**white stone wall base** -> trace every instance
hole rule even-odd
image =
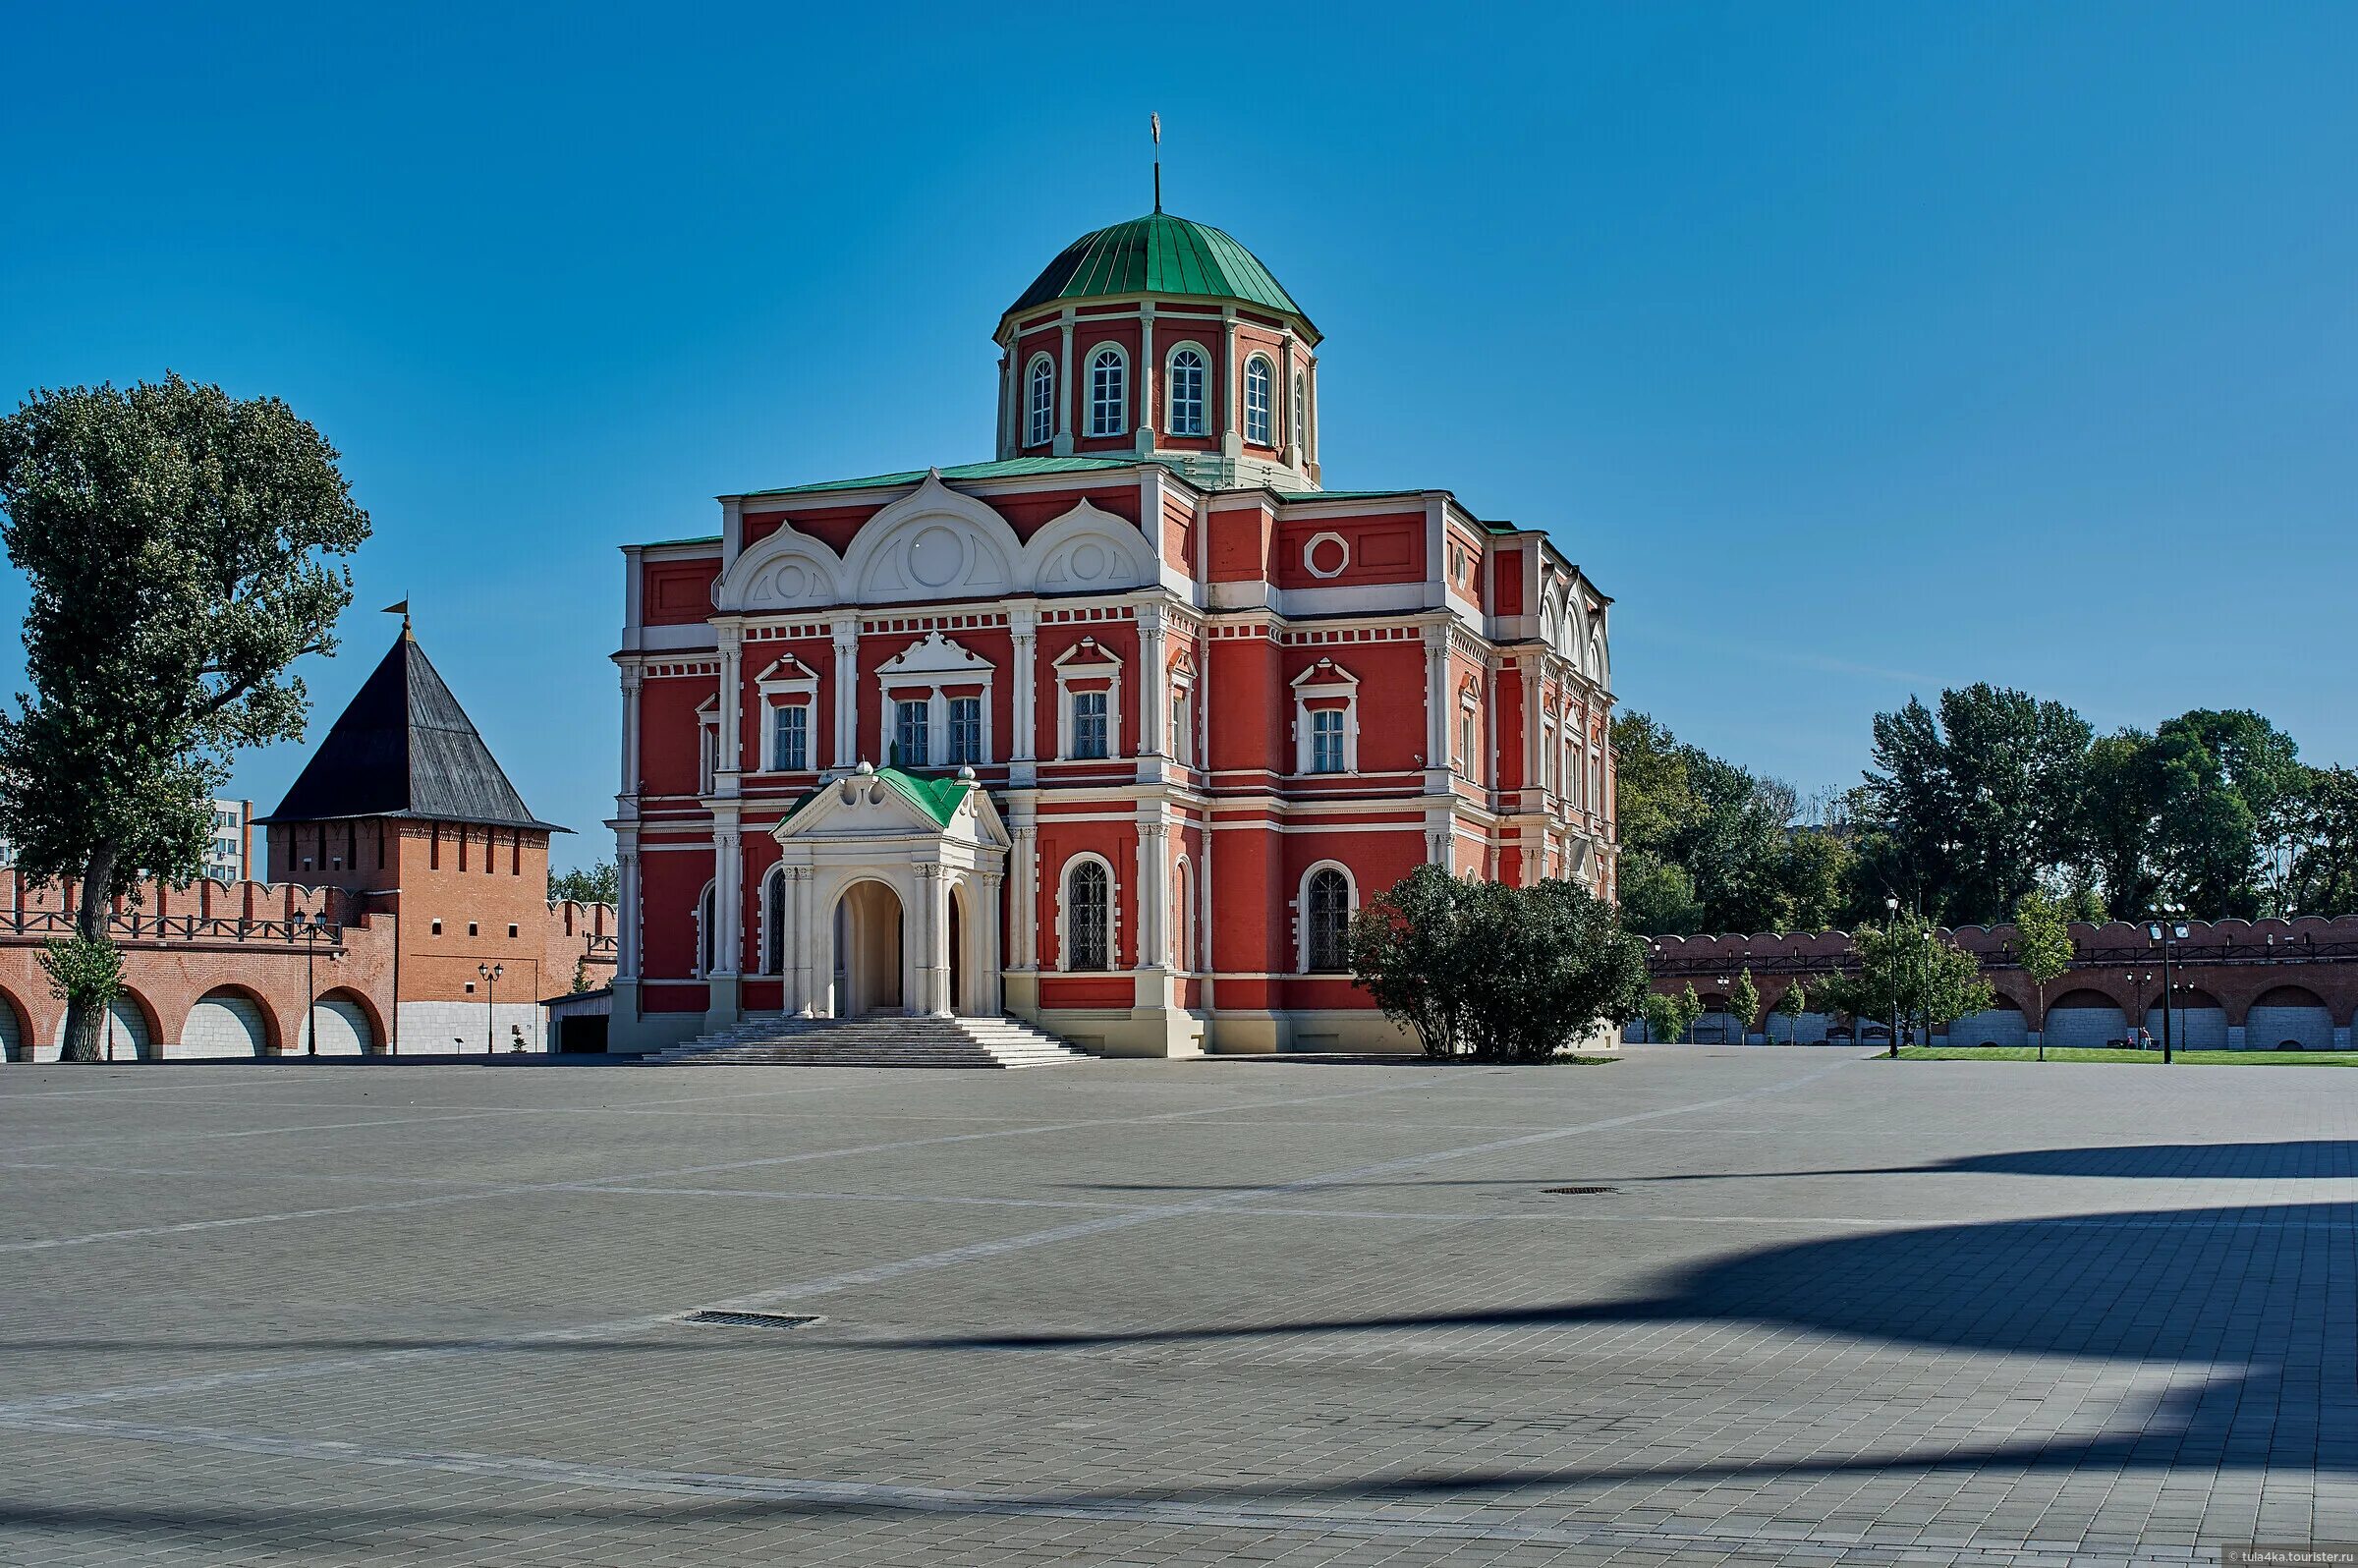
[[[520,1027],[527,1051],[545,1050],[544,1013],[536,1001],[512,1002],[504,1000],[494,1003],[476,1001],[406,1001],[399,1004],[398,1047],[403,1054],[511,1054],[512,1030]],[[486,1052],[486,1024],[495,1047]]]

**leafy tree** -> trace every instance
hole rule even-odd
[[[1353,918],[1347,935],[1355,986],[1367,991],[1387,1017],[1416,1034],[1426,1056],[1448,1057],[1459,1053],[1468,995],[1460,899],[1464,884],[1439,866],[1426,865],[1369,901]]]
[[[1691,981],[1685,985],[1677,998],[1677,1027],[1672,1037],[1683,1040],[1687,1038],[1694,1027],[1707,1010]]]
[[[1393,886],[1353,919],[1350,941],[1355,983],[1372,995],[1387,1016],[1416,1033],[1427,1055],[1541,1061],[1600,1024],[1624,1022],[1640,1010],[1646,985],[1646,943],[1622,930],[1613,909],[1574,881],[1552,880],[1526,887],[1460,879],[1428,865]]]
[[[1797,1043],[1799,1022],[1809,1009],[1809,1000],[1804,984],[1796,980],[1781,994],[1772,1011],[1788,1020],[1788,1044]]]
[[[1751,1029],[1761,1016],[1761,997],[1759,989],[1748,968],[1741,970],[1730,994],[1730,1010],[1738,1022],[1742,1042],[1748,1041]]]
[[[0,424],[0,540],[31,587],[24,637],[30,695],[0,722],[0,826],[28,878],[78,884],[76,950],[53,949],[49,974],[67,999],[66,1060],[97,1060],[106,994],[106,912],[144,875],[188,881],[200,871],[210,807],[233,750],[302,736],[308,703],[304,683],[287,671],[300,655],[332,651],[334,623],[350,598],[350,574],[322,559],[351,554],[369,531],[320,434],[276,399],[238,400],[172,375],[160,383],[38,392]]]
[[[1676,1042],[1683,1031],[1678,999],[1668,994],[1651,991],[1643,1000],[1641,1012],[1645,1021],[1648,1041],[1656,1043]]]
[[[1472,972],[1463,1022],[1473,1055],[1504,1060],[1544,1060],[1604,1023],[1621,1024],[1637,1012],[1647,986],[1647,943],[1622,931],[1613,908],[1573,880],[1549,879],[1523,888],[1492,882],[1464,883],[1461,961]]]
[[[1617,889],[1623,922],[1631,930],[1651,934],[1687,934],[1703,929],[1703,908],[1690,873],[1682,867],[1665,862],[1654,850],[1624,850],[1618,865]]]
[[[2063,910],[2043,892],[2034,889],[2018,901],[2013,913],[2014,958],[2035,987],[2035,998],[2043,1025],[2039,1060],[2044,1060],[2045,986],[2067,971],[2076,959],[2076,950]]]
[[[1981,683],[1941,693],[1937,717],[1918,700],[1874,719],[1874,767],[1867,774],[1866,800],[1873,822],[1886,840],[1893,890],[1916,894],[1926,910],[1952,923],[1993,923],[2023,893],[2072,859],[2085,759],[2093,734],[2085,720],[2062,704]]]
[[[2306,769],[2301,787],[2284,813],[2287,818],[2287,868],[2280,912],[2334,915],[2358,911],[2358,772],[2337,767]]]
[[[548,895],[550,902],[574,901],[586,904],[616,904],[619,899],[618,869],[614,862],[599,862],[588,868],[575,868],[550,876]]]
[[[1936,925],[1922,918],[1903,914],[1881,926],[1864,925],[1854,934],[1861,968],[1855,973],[1830,976],[1817,985],[1820,1002],[1856,1020],[1921,1020],[1926,1032],[1991,1006],[1994,992],[1981,977],[1977,956],[1942,937]]]
[[[2105,902],[2127,917],[2154,907],[2160,896],[2159,868],[2154,851],[2161,813],[2161,785],[2153,736],[2131,728],[2094,741],[2087,758],[2077,825],[2078,861],[2085,873],[2103,892]]]

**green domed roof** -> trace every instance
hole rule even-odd
[[[1140,294],[1198,296],[1236,300],[1309,319],[1301,308],[1256,256],[1223,230],[1157,212],[1086,234],[1064,249],[1011,308],[1009,314],[1057,300]]]

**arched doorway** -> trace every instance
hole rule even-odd
[[[965,948],[968,929],[963,889],[953,886],[948,897],[948,1002],[951,1013],[964,1014],[977,1011],[966,992],[966,982],[971,971]]]
[[[2256,1000],[2247,1014],[2245,1040],[2247,1047],[2258,1049],[2332,1050],[2334,1043],[2334,1028],[2330,1013],[2316,994],[2300,985],[2285,985],[2271,989]]]
[[[841,1018],[903,1010],[903,908],[897,893],[879,881],[864,880],[851,885],[837,903],[834,916],[834,1013]]]
[[[2063,995],[2050,1004],[2044,1020],[2044,1043],[2050,1048],[2102,1048],[2126,1039],[2128,1024],[2124,1010],[2112,997],[2091,989],[2076,989]]]

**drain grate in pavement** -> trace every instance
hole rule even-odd
[[[1544,1193],[1554,1195],[1587,1196],[1594,1195],[1608,1195],[1618,1193],[1618,1188],[1607,1185],[1576,1185],[1545,1188]]]
[[[686,1314],[684,1320],[693,1323],[724,1326],[783,1329],[800,1327],[821,1321],[818,1316],[713,1310],[701,1310]]]

